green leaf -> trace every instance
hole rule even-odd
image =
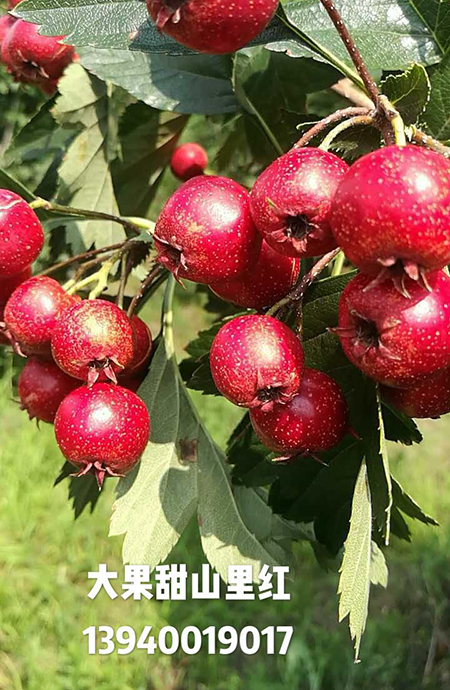
[[[420,521],[425,524],[435,526],[439,526],[439,523],[432,517],[424,512],[422,509],[411,496],[407,494],[397,480],[392,477],[393,498],[394,504],[397,508],[410,517]]]
[[[35,201],[36,197],[31,190],[30,190],[15,178],[10,175],[4,168],[0,168],[0,187],[9,190],[18,194],[24,199],[28,202]]]
[[[399,112],[407,126],[415,124],[424,111],[430,98],[431,87],[428,75],[424,67],[419,64],[414,64],[401,75],[389,75],[381,84],[382,91]]]
[[[407,416],[397,409],[389,406],[383,401],[382,408],[386,439],[392,441],[401,443],[405,445],[411,445],[414,443],[420,444],[423,439],[422,435],[413,419]]]
[[[60,181],[58,203],[118,215],[118,208],[114,192],[110,167],[111,162],[117,155],[117,119],[126,104],[122,95],[111,90],[105,83],[90,75],[78,64],[72,64],[59,83],[60,96],[57,100],[53,112],[54,117],[61,126],[81,130],[69,147],[59,171]],[[125,238],[124,229],[112,221],[89,221],[83,222],[71,221],[66,227],[67,236],[75,254],[82,251],[99,241],[99,246],[114,244]]]
[[[440,64],[432,67],[428,70],[431,86],[431,93],[429,102],[422,119],[426,126],[427,131],[436,139],[447,142],[450,140],[450,52]]]
[[[355,660],[359,662],[359,653],[362,637],[365,629],[368,613],[371,573],[372,543],[371,539],[372,529],[372,514],[370,492],[366,465],[363,461],[357,480],[353,498],[349,533],[345,545],[338,591],[340,596],[339,613],[339,619],[341,623],[348,615],[351,636],[355,644]]]
[[[386,588],[388,584],[388,570],[385,557],[382,551],[376,543],[376,542],[372,540],[371,549],[370,582],[374,585],[378,585]]]
[[[241,484],[248,487],[255,486],[264,486],[269,484],[277,478],[278,472],[276,465],[268,461],[269,456],[273,454],[261,443],[254,432],[250,422],[249,414],[247,413],[233,433],[228,443],[227,450],[227,458],[229,463],[233,466],[232,477],[235,484]]]
[[[60,474],[54,482],[54,487],[64,479],[69,477],[69,492],[68,496],[72,503],[75,520],[79,517],[86,508],[90,505],[90,512],[93,512],[100,497],[101,493],[99,490],[95,476],[90,473],[81,477],[75,477],[71,476],[76,470],[70,463],[66,462],[62,468]]]

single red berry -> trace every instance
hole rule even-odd
[[[55,435],[58,444],[65,458],[80,470],[77,476],[81,476],[91,472],[95,474],[99,487],[103,484],[105,475],[122,476],[131,470],[138,462],[147,445],[150,431],[150,421],[148,412],[144,403],[135,393],[122,387],[103,383],[99,383],[90,388],[84,386],[76,389],[65,398],[58,409],[55,420]]]
[[[0,304],[5,305],[9,298],[16,288],[31,277],[31,267],[27,267],[22,271],[14,275],[3,278],[0,278]]]
[[[450,366],[450,278],[442,271],[428,274],[431,293],[413,280],[408,279],[409,298],[402,296],[389,278],[374,286],[370,276],[360,274],[350,281],[341,295],[339,315],[339,326],[335,331],[340,337],[343,350],[351,362],[376,381],[395,387],[409,387],[419,379],[443,368]]]
[[[27,362],[20,375],[18,383],[18,391],[22,409],[27,411],[31,419],[35,418],[44,422],[53,423],[58,407],[67,395],[79,386],[79,381],[68,376],[53,362],[36,357],[31,357]]]
[[[4,278],[12,276],[21,272],[31,265],[41,252],[44,241],[44,234],[39,220],[34,212],[26,202],[18,195],[8,190],[0,189],[0,277]]]
[[[7,332],[22,354],[31,355],[51,356],[50,340],[56,324],[62,313],[73,304],[74,299],[65,292],[58,282],[47,276],[34,276],[18,286],[9,299],[5,307],[4,318]]]
[[[208,284],[220,280],[242,275],[255,264],[261,249],[261,237],[253,223],[249,207],[249,194],[244,188],[229,178],[210,176],[199,176],[183,184],[167,201],[160,215],[155,228],[154,239],[159,261],[179,279],[185,278],[196,282]]]
[[[250,415],[253,427],[263,444],[272,450],[289,456],[295,454],[310,454],[328,450],[340,442],[349,429],[349,414],[347,402],[338,384],[325,373],[306,367],[299,391],[286,405],[275,404],[270,411],[259,409],[251,410]]]
[[[125,312],[114,304],[104,300],[84,300],[74,305],[63,314],[53,332],[51,341],[52,353],[56,363],[69,375],[87,382],[90,387],[98,380],[117,382],[116,374],[127,366],[132,361],[134,349],[133,332],[130,321]]]
[[[171,168],[174,175],[181,180],[186,181],[198,175],[202,175],[208,164],[208,157],[204,148],[198,144],[190,142],[182,145],[176,148],[172,156],[171,163]]]
[[[149,327],[136,315],[131,316],[131,323],[133,334],[133,357],[131,361],[119,374],[124,377],[131,378],[137,376],[146,369],[150,360],[152,349],[152,337]],[[121,385],[124,385],[123,380],[121,380]]]
[[[331,214],[331,225],[337,244],[341,246],[348,259],[366,273],[374,276],[391,274],[399,290],[405,294],[404,283],[406,275],[416,281],[423,281],[426,287],[426,275],[428,271],[442,268],[450,262],[450,161],[430,150],[413,146],[400,147],[392,146],[378,150],[363,157],[354,164],[340,185],[334,198]]]
[[[167,34],[183,45],[196,51],[213,54],[231,53],[245,46],[266,28],[275,13],[279,0],[252,0],[249,4],[248,0],[235,0],[231,3],[226,0],[147,0],[147,8],[158,29]]]
[[[60,42],[65,36],[43,36],[38,33],[38,26],[19,19],[14,24],[9,31],[3,45],[2,56],[16,80],[35,85],[42,89],[45,93],[52,94],[56,88],[58,81],[65,69],[72,61],[74,57],[74,48],[68,45],[64,45]]]
[[[296,148],[274,161],[257,179],[250,195],[250,206],[253,220],[267,242],[277,251],[288,256],[312,257],[322,255],[334,249],[337,245],[330,228],[329,217],[332,200],[340,182],[345,176],[349,168],[347,164],[335,155],[316,148]]]
[[[304,355],[302,345],[299,339],[286,325],[272,317],[264,315],[246,315],[234,318],[223,326],[215,337],[210,354],[211,370],[214,381],[220,392],[234,404],[250,408],[271,409],[275,402],[286,403],[296,394],[300,386],[304,368]]]
[[[273,305],[285,296],[294,286],[300,273],[300,259],[285,256],[272,249],[264,240],[263,242],[260,255],[254,267],[239,278],[233,278],[210,285],[213,292],[223,299],[243,307],[259,310]]]
[[[407,389],[392,388],[383,386],[381,389],[383,399],[391,405],[397,408],[409,417],[420,418],[437,418],[450,412],[450,369],[446,368],[429,376],[424,380]]]

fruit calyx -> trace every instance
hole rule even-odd
[[[87,475],[88,473],[92,473],[95,475],[99,490],[102,489],[105,477],[107,475],[114,477],[123,477],[126,475],[122,473],[117,473],[102,461],[96,460],[88,463],[83,469],[78,472],[73,473],[69,476],[76,477],[81,477]]]
[[[257,393],[253,401],[249,406],[249,408],[258,408],[264,411],[268,412],[272,410],[275,404],[286,404],[292,397],[282,383],[275,383],[265,387],[262,381],[258,380],[258,388]]]
[[[381,329],[376,322],[363,316],[349,306],[349,312],[353,319],[353,325],[345,327],[339,327],[331,328],[328,330],[342,338],[354,339],[355,355],[362,359],[370,352],[377,350],[385,357],[394,360],[399,360],[400,358],[392,352],[388,346],[383,342],[383,336],[401,322],[393,317],[383,324]]]
[[[185,2],[185,0],[163,0],[163,7],[159,11],[157,16],[156,23],[157,29],[161,32],[164,28],[168,21],[171,21],[175,24],[179,23],[181,18],[181,14],[180,10],[182,6]]]
[[[112,365],[113,364],[118,368],[123,370],[124,366],[118,361],[116,357],[105,357],[104,359],[100,360],[95,359],[88,363],[88,367],[87,386],[90,388],[96,383],[102,374],[113,383],[117,384],[117,379],[115,371]]]
[[[154,237],[162,246],[159,251],[158,261],[171,272],[179,284],[183,285],[183,284],[179,276],[180,269],[188,270],[188,265],[181,246],[175,243],[171,244],[167,241],[155,235]]]

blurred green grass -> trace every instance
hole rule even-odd
[[[300,573],[291,589],[291,602],[154,602],[112,601],[102,592],[93,602],[86,597],[90,587],[86,573],[104,562],[122,578],[121,539],[107,539],[110,508],[113,500],[113,481],[106,489],[93,515],[86,512],[74,523],[67,499],[66,483],[51,488],[63,459],[54,442],[52,426],[30,424],[12,398],[7,375],[0,388],[1,468],[0,521],[0,690],[221,690],[412,690],[424,687],[433,690],[450,687],[450,585],[449,562],[450,538],[450,418],[421,424],[426,440],[421,447],[407,448],[391,447],[394,473],[409,492],[442,523],[439,529],[412,524],[414,536],[412,546],[395,540],[387,553],[391,579],[387,591],[373,587],[369,622],[362,648],[362,664],[354,665],[347,624],[337,625],[337,575],[321,572],[307,546],[299,548]],[[231,656],[184,655],[146,657],[142,650],[127,656],[88,656],[83,630],[91,625],[131,626],[140,631],[146,624],[158,628],[163,625],[186,626],[233,625],[238,628],[251,623],[261,629],[268,625],[295,625],[295,634],[287,657],[270,657],[261,652],[251,658],[238,653]],[[241,413],[223,400],[193,395],[199,410],[216,441],[223,443]],[[205,323],[205,315],[187,295],[178,297],[176,328],[179,351]],[[171,562],[187,563],[189,572],[198,569],[203,559],[194,524],[171,555]],[[154,301],[145,314],[156,333],[158,322],[158,306]]]

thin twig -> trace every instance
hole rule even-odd
[[[310,129],[305,133],[302,136],[294,146],[294,148],[306,146],[308,143],[331,125],[352,117],[361,116],[370,114],[370,109],[363,107],[350,107],[348,108],[342,109],[335,112],[318,122]]]
[[[120,278],[119,287],[116,299],[116,305],[123,309],[123,304],[126,285],[129,276],[130,268],[130,264],[129,257],[125,252],[121,259],[121,273]]]
[[[43,276],[48,275],[62,268],[64,268],[74,263],[82,262],[85,260],[98,255],[109,252],[114,251],[124,246],[130,241],[126,240],[125,242],[119,243],[112,245],[107,246],[100,249],[92,250],[72,257],[66,260],[60,262],[52,266],[39,274]]]
[[[450,148],[441,143],[441,142],[426,134],[413,125],[411,128],[412,134],[411,140],[420,146],[426,147],[434,151],[439,153],[447,158],[450,158]]]
[[[162,266],[158,264],[152,269],[145,280],[141,284],[139,291],[134,296],[130,304],[127,313],[130,318],[133,314],[137,305],[154,281],[159,277],[163,270],[164,270]]]
[[[320,145],[319,148],[327,152],[333,142],[340,134],[353,127],[360,126],[372,126],[376,127],[376,121],[373,115],[360,115],[344,121],[337,125],[325,138]]]

